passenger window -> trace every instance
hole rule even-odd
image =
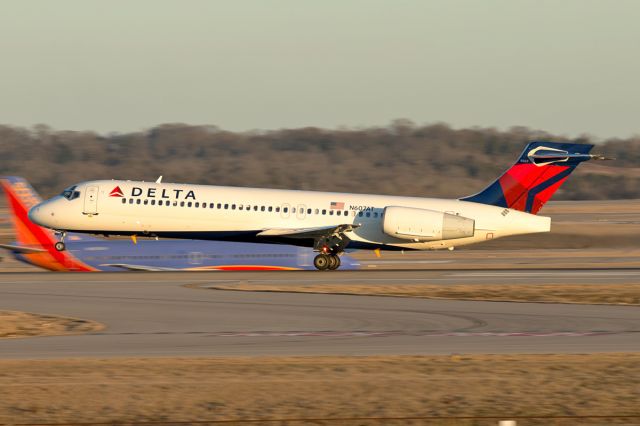
[[[126,203],[126,199],[124,198],[122,198],[122,204],[125,204]]]
[[[188,202],[187,205],[187,207],[192,207],[192,202]]]
[[[323,209],[322,211],[322,215],[326,215],[326,209]]]
[[[254,207],[254,211],[258,211],[258,207],[256,204]]]
[[[156,200],[154,199],[151,200],[151,205],[155,205]]]
[[[286,207],[284,207],[283,210],[284,213],[287,213],[288,212],[288,208]]]
[[[173,204],[174,207],[178,205],[178,202],[176,201],[174,201]]]
[[[371,215],[371,213],[370,212],[366,212],[366,217],[370,217]]]
[[[229,208],[229,204],[224,204],[224,209],[228,209]]]
[[[133,204],[134,203],[134,199],[129,199],[129,204]]]
[[[280,212],[280,207],[276,207],[275,210],[276,212]]]
[[[250,210],[251,209],[250,205],[246,205],[246,210]]]
[[[210,203],[209,206],[210,209],[213,209],[214,207],[214,203]]]
[[[319,214],[319,209],[316,208],[314,211],[314,212],[316,215]]]
[[[374,218],[377,218],[378,217],[378,213],[376,212],[374,212]]]
[[[158,205],[161,206],[163,205],[163,200],[158,200]]]
[[[273,207],[271,206],[269,206],[268,209],[269,212],[272,212],[273,211]]]
[[[139,204],[137,205],[141,204],[141,200],[139,199],[137,199],[136,202],[136,204]]]
[[[312,209],[308,208],[310,209],[307,209],[307,214],[311,214],[312,213]]]
[[[235,210],[236,209],[236,205],[234,204],[232,204],[231,207],[232,210]]]
[[[199,206],[199,202],[195,202],[194,205],[194,207],[198,208]]]
[[[220,203],[218,203],[217,206],[218,209],[221,209],[222,208],[222,204]]]
[[[363,211],[359,211],[358,214],[359,217],[363,217],[364,214]]]
[[[147,205],[148,204],[148,200],[146,198],[143,202],[144,205]]]
[[[239,205],[238,208],[239,210],[243,210],[243,205]]]
[[[263,212],[266,210],[265,206],[261,206],[260,210]]]

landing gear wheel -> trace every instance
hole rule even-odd
[[[66,247],[65,243],[60,241],[61,242],[56,242],[54,246],[56,250],[61,252],[64,251],[65,251]]]
[[[340,258],[338,255],[330,255],[329,258],[330,259],[328,269],[330,270],[334,270],[338,269],[341,263]]]
[[[322,254],[318,254],[314,259],[314,266],[319,270],[326,270],[329,268],[330,262],[330,258],[328,255]]]

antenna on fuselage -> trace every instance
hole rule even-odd
[[[162,179],[163,177],[161,174],[156,181],[154,182],[159,184],[162,183]]]

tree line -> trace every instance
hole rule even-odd
[[[417,125],[407,120],[396,120],[387,126],[343,129],[302,128],[265,131],[231,132],[212,126],[198,126],[182,124],[163,124],[145,131],[106,135],[88,131],[58,131],[41,124],[30,128],[0,125],[0,174],[24,176],[44,196],[50,196],[79,181],[106,178],[154,181],[161,174],[166,182],[175,182],[399,195],[457,197],[472,194],[482,189],[513,163],[527,142],[536,139],[567,141],[565,137],[520,127],[503,130],[488,128],[455,129],[445,124]],[[557,199],[607,199],[640,198],[640,137],[624,139],[612,139],[599,143],[594,150],[616,158],[616,161],[584,164],[557,193]],[[572,141],[589,143],[588,136]]]

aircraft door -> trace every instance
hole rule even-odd
[[[98,214],[97,204],[98,198],[98,187],[94,186],[86,187],[86,191],[84,201],[84,208],[83,213],[89,215],[94,215]]]

